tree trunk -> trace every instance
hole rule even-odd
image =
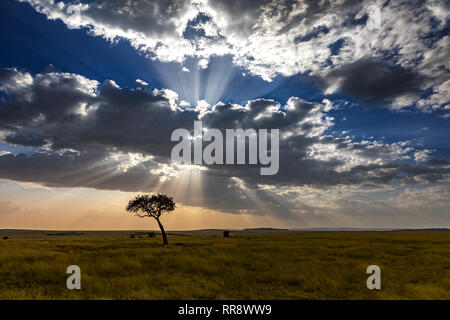
[[[163,226],[159,220],[160,219],[156,219],[160,228],[162,234],[163,240],[163,245],[168,245],[168,242],[166,234],[164,229]]]

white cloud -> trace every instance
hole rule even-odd
[[[428,160],[429,158],[429,154],[433,152],[433,150],[423,149],[425,150],[419,150],[414,153],[414,160],[417,162],[424,162]]]
[[[148,86],[149,84],[146,82],[140,79],[136,79],[136,83],[137,83],[144,86]]]
[[[427,98],[421,99],[417,101],[417,105],[425,111],[430,112],[434,110],[445,110],[449,109],[450,103],[450,80],[446,81],[433,87],[432,88],[432,92]]]

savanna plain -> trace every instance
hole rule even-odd
[[[231,237],[223,238],[221,230],[178,232],[168,232],[169,246],[163,246],[158,232],[152,238],[145,232],[119,231],[84,231],[76,232],[16,231],[0,231],[0,299],[450,299],[450,232],[415,231],[349,232],[300,232],[296,231],[272,232],[231,232]],[[366,281],[369,276],[366,272],[368,265],[378,265],[381,270],[381,290],[367,290]],[[66,272],[68,265],[78,265],[81,270],[81,290],[69,290],[65,283],[69,276]]]

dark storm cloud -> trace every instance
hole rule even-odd
[[[238,127],[259,129],[262,128],[268,129],[275,128],[281,128],[286,129],[291,127],[297,122],[303,120],[316,105],[312,103],[296,98],[290,100],[291,109],[284,112],[279,109],[279,104],[273,100],[265,99],[258,99],[249,102],[245,109],[236,109],[230,104],[220,103],[216,105],[212,111],[205,114],[202,119],[208,127],[221,129]]]
[[[86,103],[89,107],[93,101],[91,90],[92,90],[93,82],[82,83],[83,78],[79,76],[68,74],[59,74],[55,73],[39,74],[33,82],[30,75],[21,72],[14,69],[2,69],[0,72],[0,82],[9,96],[10,101],[0,101],[0,126],[9,127],[7,126],[28,124],[32,121],[37,119],[41,114],[46,120],[46,122],[73,122],[77,117],[75,110],[79,107],[80,103]]]
[[[67,148],[82,149],[86,146],[105,146],[118,149],[125,152],[137,152],[168,157],[170,153],[170,145],[161,141],[167,142],[172,131],[178,128],[192,128],[193,122],[197,117],[197,113],[191,110],[171,109],[171,102],[165,97],[163,92],[156,92],[146,89],[135,90],[125,88],[121,89],[107,83],[102,85],[96,99],[96,109],[83,118],[68,125],[70,129],[67,134],[53,135],[55,147],[60,148]]]
[[[317,80],[318,85],[325,89],[332,86],[336,83],[339,83],[339,92],[349,95],[369,105],[386,105],[392,102],[395,98],[400,97],[406,94],[419,94],[421,85],[427,78],[409,70],[390,64],[386,61],[367,59],[363,59],[333,70]]]
[[[101,86],[78,75],[63,73],[38,74],[30,84],[18,87],[17,82],[25,83],[26,75],[12,69],[2,72],[9,74],[2,83],[10,98],[6,101],[0,101],[0,128],[11,130],[5,138],[7,142],[22,145],[41,146],[50,141],[55,150],[67,148],[83,151],[87,149],[97,148],[111,150],[116,147],[125,152],[138,152],[169,156],[170,150],[168,144],[161,144],[162,140],[167,139],[175,128],[191,128],[198,114],[191,110],[172,110],[173,105],[163,91],[154,91],[141,88],[137,89],[119,88],[111,81],[106,81]]]
[[[258,186],[318,186],[373,184],[387,184],[397,181],[408,183],[420,181],[437,182],[449,175],[450,169],[415,166],[397,161],[407,152],[400,146],[364,143],[328,136],[322,133],[333,124],[325,117],[331,107],[330,102],[314,103],[293,97],[283,106],[272,100],[260,99],[249,101],[246,107],[219,103],[204,114],[196,109],[183,109],[178,106],[175,92],[166,90],[151,90],[141,87],[133,89],[118,87],[113,81],[105,81],[102,85],[75,74],[51,72],[34,76],[16,69],[0,70],[2,89],[8,96],[0,102],[0,129],[3,133],[3,141],[14,145],[40,147],[39,151],[30,156],[7,154],[0,156],[0,178],[28,182],[34,182],[57,187],[90,187],[98,189],[151,192],[156,188],[160,191],[174,192],[172,187],[178,183],[177,177],[161,185],[160,178],[167,175],[166,169],[172,166],[170,155],[173,144],[170,140],[171,132],[179,127],[192,130],[194,121],[200,118],[206,128],[280,129],[280,170],[276,176],[260,176],[260,165],[212,165],[202,172],[202,200],[193,189],[175,195],[184,204],[197,205],[201,202],[205,207],[231,212],[255,212],[255,200],[245,192],[267,200],[262,210],[277,212],[282,207],[286,215],[294,208]],[[382,157],[383,163],[349,165],[340,152],[349,152],[351,156],[369,162]],[[337,148],[323,155],[311,156],[308,150],[318,144]],[[129,153],[141,155],[137,162]],[[348,164],[346,171],[337,169]]]
[[[430,165],[446,165],[450,164],[450,162],[448,160],[444,159],[429,159],[427,163]]]
[[[6,136],[4,140],[9,144],[25,146],[38,147],[43,146],[46,142],[46,137],[39,132],[33,130],[26,129],[22,130],[19,130],[15,132],[11,133]]]
[[[0,68],[0,81],[1,83],[5,83],[11,81],[12,78],[16,75],[17,71],[13,69],[6,69],[2,68],[1,70]]]

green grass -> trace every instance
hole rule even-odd
[[[160,237],[129,239],[124,232],[110,238],[65,236],[34,237],[18,239],[11,236],[9,240],[0,240],[0,299],[450,299],[450,232],[285,232],[283,233],[251,234],[240,233],[227,239],[216,236],[183,236],[169,235],[169,247],[162,247]],[[372,263],[381,267],[381,290],[368,290],[366,286],[366,267]],[[80,266],[82,290],[67,290],[66,285],[66,267],[73,264]]]

